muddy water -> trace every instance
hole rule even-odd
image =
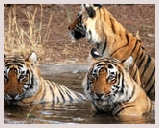
[[[119,117],[96,113],[92,111],[91,110],[90,102],[89,101],[85,101],[80,103],[75,103],[60,105],[54,105],[50,103],[46,104],[42,104],[33,106],[22,106],[24,107],[16,106],[9,106],[4,108],[4,123],[8,124],[154,124],[155,122],[155,112],[142,116],[136,117],[138,116],[125,116]],[[46,79],[52,80],[58,83],[65,85],[70,88],[74,90],[76,90],[82,93],[83,93],[83,90],[81,86],[81,82],[85,74],[85,72],[88,68],[88,66],[82,65],[77,65],[75,66],[71,65],[67,66],[43,65],[41,66],[40,66],[42,73],[43,77]]]

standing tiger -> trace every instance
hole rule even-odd
[[[91,66],[91,67],[85,76],[83,80],[82,85],[84,89],[86,97],[90,100],[92,104],[93,110],[100,112],[104,112],[108,114],[117,115],[142,115],[150,112],[155,109],[154,108],[154,102],[151,101],[141,86],[140,86],[133,80],[129,74],[129,67],[132,65],[133,61],[132,57],[129,57],[125,62],[121,62],[113,58],[108,58],[100,59]]]
[[[77,18],[73,23],[69,25],[68,29],[70,30],[72,36],[77,40],[81,38],[86,37],[90,43],[95,44],[97,44],[97,48],[93,48],[95,49],[99,52],[100,56],[104,58],[107,57],[112,57],[117,59],[121,61],[125,61],[127,59],[131,56],[133,57],[134,63],[131,69],[130,68],[130,73],[133,79],[140,85],[142,85],[143,88],[150,98],[155,99],[155,62],[154,58],[149,55],[145,52],[144,48],[141,43],[142,43],[140,39],[132,34],[119,23],[102,5],[96,4],[95,5],[89,4],[86,4],[82,5],[82,10],[79,14]]]
[[[5,104],[15,104],[19,105],[32,104],[36,104],[40,103],[51,102],[55,104],[57,103],[74,102],[78,102],[82,101],[86,99],[83,95],[78,92],[71,90],[66,87],[62,85],[57,84],[52,81],[46,80],[44,80],[40,74],[39,68],[38,68],[36,64],[37,62],[37,57],[36,55],[33,51],[29,58],[25,59],[21,56],[5,56],[4,61],[4,98]]]

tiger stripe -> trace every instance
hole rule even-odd
[[[82,94],[76,91],[74,91],[70,89],[63,85],[58,84],[52,81],[47,80],[43,79],[40,73],[39,69],[36,64],[37,58],[36,54],[33,52],[30,56],[29,58],[25,59],[21,56],[5,56],[4,61],[4,100],[6,105],[13,105],[11,104],[20,105],[29,105],[42,103],[51,102],[54,104],[61,103],[80,102],[86,100],[85,96]]]
[[[86,96],[91,102],[93,110],[97,111],[98,112],[102,112],[113,115],[142,115],[153,111],[154,109],[154,105],[141,86],[138,85],[132,78],[129,74],[129,69],[132,65],[133,61],[132,57],[129,57],[128,59],[123,62],[120,61],[113,58],[109,58],[99,59],[97,62],[93,63],[84,78],[82,84]]]
[[[155,59],[148,54],[145,50],[141,41],[138,35],[135,36],[128,31],[124,26],[115,19],[109,11],[108,11],[101,5],[83,4],[80,12],[81,15],[80,22],[74,22],[69,25],[69,30],[73,33],[75,33],[71,35],[76,39],[76,34],[77,30],[76,26],[80,26],[83,25],[83,29],[81,33],[86,32],[85,36],[78,37],[78,39],[86,37],[87,38],[89,43],[95,44],[97,45],[96,50],[93,51],[99,51],[99,57],[105,58],[106,57],[112,57],[117,59],[123,62],[129,58],[131,56],[133,57],[134,63],[130,69],[130,73],[132,77],[138,84],[138,85],[142,85],[143,88],[147,94],[151,99],[155,100]],[[95,60],[97,58],[96,54],[92,54]],[[78,30],[78,35],[81,35],[79,34],[81,30]],[[75,21],[79,19],[77,17],[77,19]]]

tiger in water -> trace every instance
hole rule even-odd
[[[150,98],[154,100],[155,98],[155,62],[154,58],[149,55],[145,50],[139,37],[132,34],[120,23],[118,22],[106,8],[99,4],[82,4],[81,6],[81,10],[78,15],[74,22],[71,23],[68,28],[71,34],[74,39],[78,40],[85,37],[87,38],[89,43],[94,44],[98,47],[92,49],[93,52],[97,51],[99,54],[97,57],[99,56],[104,58],[106,57],[110,57],[114,58],[123,62],[129,58],[131,55],[134,61],[134,62],[129,71],[131,76],[138,84],[142,86],[142,87]]]
[[[120,61],[113,58],[109,58],[99,59],[94,63],[91,66],[84,78],[82,84],[85,94],[89,101],[91,101],[92,109],[98,112],[104,113],[112,115],[142,115],[153,111],[154,109],[154,102],[150,100],[150,99],[145,92],[142,87],[137,84],[132,78],[129,73],[129,69],[130,67],[133,63],[133,59],[134,58],[130,57],[124,62],[120,62]]]
[[[37,65],[36,66],[37,60],[37,56],[35,52],[32,52],[30,56],[26,59],[24,57],[16,55],[12,56],[5,56],[4,59],[4,100],[6,105],[13,105],[11,104],[18,105],[24,105],[44,103],[48,102],[52,102],[53,104],[71,102],[82,102],[80,101],[86,100],[85,96],[78,92],[72,90],[63,85],[60,85],[52,81],[48,80],[44,80],[40,73],[40,71]]]

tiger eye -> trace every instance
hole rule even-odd
[[[112,69],[114,67],[110,64],[108,64],[108,68]]]

